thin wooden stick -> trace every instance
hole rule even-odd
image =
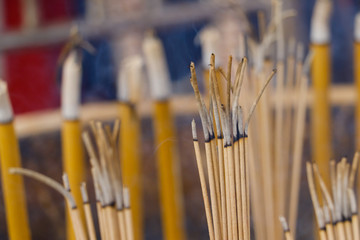
[[[333,225],[331,221],[330,213],[329,209],[325,204],[323,208],[325,222],[325,226],[326,232],[327,240],[335,240],[335,235]]]
[[[128,188],[124,188],[123,190],[124,202],[124,208],[126,227],[126,239],[129,240],[133,240],[134,238],[134,231],[132,223],[132,214],[130,206],[130,199],[129,190]]]
[[[292,156],[293,161],[291,173],[291,178],[289,208],[289,217],[290,227],[295,235],[296,229],[296,222],[298,210],[299,193],[300,185],[301,167],[302,155],[304,140],[305,119],[306,115],[306,96],[308,87],[307,82],[307,77],[303,73],[302,66],[299,62],[297,73],[297,80],[299,89],[298,92],[298,96],[299,102],[295,117],[294,145],[293,158]],[[305,60],[305,63],[310,62],[310,58],[308,54],[307,60]],[[303,68],[306,70],[306,66]]]
[[[352,166],[349,178],[349,184],[348,188],[352,189],[354,186],[356,172],[358,168],[359,159],[360,157],[360,153],[358,152],[356,152],[353,159]]]
[[[324,230],[325,228],[325,224],[324,222],[322,210],[320,206],[317,194],[316,195],[315,182],[313,176],[312,164],[309,162],[306,163],[306,168],[308,183],[310,194],[313,204],[317,221],[318,225],[320,239],[326,239],[326,234]]]
[[[239,234],[239,239],[244,239],[243,226],[245,224],[243,221],[243,211],[241,210],[244,210],[242,204],[242,193],[241,176],[242,178],[241,169],[241,162],[240,158],[241,154],[243,157],[243,153],[240,149],[244,147],[240,147],[240,143],[239,139],[240,139],[242,132],[242,128],[240,133],[238,126],[238,121],[239,121],[237,112],[233,113],[233,136],[234,158],[235,176],[236,196],[237,218],[237,222],[238,226],[237,226]]]
[[[193,141],[198,169],[203,198],[204,203],[207,222],[210,240],[216,239],[215,238],[214,234],[213,221],[210,206],[208,194],[207,192],[206,181],[202,164],[200,149],[197,136],[196,125],[194,118],[192,121],[192,129]]]
[[[86,232],[81,220],[78,210],[77,206],[73,197],[68,191],[57,182],[50,178],[44,175],[28,169],[18,168],[10,168],[9,171],[10,174],[17,174],[26,176],[35,179],[48,186],[54,189],[64,196],[64,197],[68,202],[69,209],[71,218],[74,228],[75,234],[78,240],[85,240],[87,239],[86,234]]]
[[[224,162],[223,143],[223,135],[221,131],[221,125],[219,117],[219,110],[221,111],[218,105],[217,104],[216,100],[214,100],[214,110],[215,120],[217,132],[217,146],[213,146],[213,150],[217,150],[217,156],[215,154],[214,159],[216,159],[217,157],[218,163],[219,168],[220,200],[219,198],[221,217],[221,230],[223,239],[226,240],[227,238],[227,221],[226,200],[225,178]]]
[[[358,216],[357,211],[357,207],[355,195],[354,191],[352,188],[348,188],[347,191],[349,199],[350,206],[352,217],[351,215],[351,219],[353,238],[354,240],[358,240],[360,239],[359,226]]]
[[[279,217],[280,222],[283,229],[283,230],[285,237],[286,240],[293,240],[293,238],[289,228],[286,220],[285,217],[281,217],[283,216]]]
[[[96,240],[96,234],[93,219],[89,200],[88,195],[86,188],[86,184],[87,183],[83,182],[80,187],[83,201],[83,205],[85,214],[87,230],[88,230],[88,235],[90,239],[91,240]]]

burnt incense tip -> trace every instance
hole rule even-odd
[[[286,217],[281,216],[280,215],[279,220],[282,226],[284,232],[288,232],[289,231],[289,227],[287,222],[285,218]]]
[[[198,139],[197,136],[196,123],[194,119],[193,118],[191,124],[192,128],[192,132],[193,140],[197,140]]]
[[[214,139],[215,139],[215,135],[214,132],[209,132],[209,139],[210,141]]]
[[[272,71],[275,73],[277,73],[277,69],[275,67]]]
[[[128,209],[129,207],[130,209],[130,193],[128,188],[126,186],[123,190],[124,202],[124,208]]]
[[[83,181],[80,187],[82,198],[84,204],[89,203],[88,192],[87,194],[86,183],[84,182]]]
[[[69,179],[67,173],[63,173],[62,177],[63,181],[64,188],[69,192],[70,192],[71,188],[70,190],[70,186]]]

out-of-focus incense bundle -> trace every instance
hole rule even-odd
[[[354,187],[360,154],[356,152],[351,165],[344,156],[337,164],[334,159],[330,161],[329,170],[330,168],[329,174],[331,183],[330,188],[326,185],[317,163],[313,162],[306,162],[306,169],[308,184],[317,224],[317,230],[315,233],[320,240],[360,240],[357,204]],[[285,235],[291,230],[286,228],[286,224],[283,224]],[[320,191],[316,190],[320,187]],[[281,221],[285,221],[283,218]]]
[[[13,174],[20,174],[34,178],[48,185],[56,190],[64,196],[67,202],[71,223],[74,230],[76,239],[79,240],[87,239],[96,240],[96,229],[98,228],[100,233],[101,239],[112,240],[134,240],[134,234],[132,224],[132,215],[130,205],[130,197],[129,190],[123,186],[118,144],[120,124],[120,121],[115,121],[113,128],[100,122],[91,122],[91,127],[93,135],[93,140],[88,132],[83,132],[83,138],[89,157],[91,165],[91,171],[95,188],[96,206],[98,218],[98,222],[96,225],[92,216],[91,205],[85,183],[82,183],[79,187],[82,197],[82,204],[85,214],[85,221],[80,217],[79,206],[75,201],[70,186],[70,180],[65,172],[63,176],[63,186],[50,178],[31,170],[19,168],[12,168],[8,171]]]

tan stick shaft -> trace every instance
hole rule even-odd
[[[233,150],[233,146],[231,145],[227,147],[228,154],[229,170],[230,198],[231,213],[232,235],[232,239],[236,239],[238,238],[237,225],[237,219],[236,212],[237,214],[236,207],[236,201],[235,182],[234,163]]]
[[[249,240],[250,238],[250,234],[249,215],[249,211],[248,194],[250,194],[248,191],[248,187],[247,185],[249,181],[248,176],[248,172],[246,168],[246,164],[245,141],[247,142],[244,137],[243,137],[239,139],[240,151],[240,173],[241,179],[240,184],[241,182],[241,196],[242,218],[243,226],[244,238],[245,240]]]
[[[124,209],[120,210],[117,210],[117,214],[118,224],[121,240],[127,240],[127,234],[125,220]]]
[[[264,196],[263,198],[262,176],[258,176],[258,169],[255,165],[255,159],[253,151],[254,140],[255,139],[251,138],[251,142],[248,138],[247,156],[248,155],[247,159],[250,171],[251,187],[251,203],[252,201],[251,209],[253,213],[254,221],[254,225],[255,235],[256,239],[265,239],[265,221],[263,216],[264,210],[264,203],[263,205]],[[253,133],[252,129],[251,130]]]
[[[214,240],[214,235],[213,220],[212,218],[210,204],[207,189],[205,176],[204,171],[202,164],[202,160],[200,150],[199,144],[197,140],[193,141],[195,152],[198,169],[200,181],[202,192],[205,210],[208,228],[210,240]]]
[[[325,227],[326,227],[326,231],[327,237],[328,240],[335,240],[335,237],[333,225],[331,223],[327,223]]]
[[[353,232],[354,240],[360,240],[359,227],[359,223],[357,214],[353,214],[352,219],[352,230]]]
[[[275,196],[276,201],[275,210],[275,214],[278,216],[284,216],[285,192],[285,169],[283,169],[284,165],[283,153],[284,149],[283,147],[284,111],[283,107],[284,83],[284,78],[285,70],[283,61],[279,61],[277,65],[277,72],[276,79],[277,77],[276,94],[277,98],[276,102],[275,113],[275,165],[275,171],[274,178],[276,187]],[[276,227],[275,232],[277,233],[281,231],[280,222],[276,221]]]
[[[325,230],[320,230],[319,233],[320,240],[327,240],[326,234]]]
[[[227,220],[227,231],[228,239],[231,239],[232,237],[232,226],[231,221],[232,223],[231,214],[230,193],[230,186],[229,169],[228,156],[228,152],[226,148],[225,147],[223,148],[224,156],[225,175],[225,179],[226,197],[226,202]]]
[[[222,235],[224,240],[227,240],[227,217],[226,200],[226,196],[225,177],[224,160],[223,143],[223,139],[218,137],[217,142],[218,140],[218,145],[217,143],[218,148],[218,152],[220,179],[220,184],[221,204],[221,209],[222,215],[221,213]]]
[[[107,220],[109,235],[109,239],[112,240],[116,240],[120,238],[119,232],[118,229],[118,223],[116,211],[114,207],[108,206],[104,208]]]
[[[88,203],[84,203],[84,206],[83,204],[85,214],[86,222],[88,233],[90,240],[96,240],[96,234],[93,219],[91,211],[90,204]]]
[[[239,140],[238,138],[233,144],[234,152],[235,172],[235,176],[236,196],[237,218],[237,222],[238,226],[237,226],[239,233],[239,239],[243,239],[243,221],[242,217],[243,215],[242,210],[243,208],[242,203],[243,203],[242,199],[241,170],[241,163],[240,156],[242,153],[240,149]]]
[[[267,205],[265,213],[267,236],[269,240],[274,240],[274,213],[273,208],[274,204],[273,189],[273,173],[272,160],[271,156],[272,154],[271,149],[270,132],[270,128],[271,122],[270,124],[269,114],[268,110],[269,110],[266,99],[259,103],[259,107],[261,114],[260,119],[261,127],[261,131],[263,135],[261,142],[261,151],[262,157],[261,155],[263,169],[263,173],[264,177],[263,180],[264,192],[264,196],[267,202]]]
[[[344,222],[338,222],[336,225],[337,236],[337,240],[346,240],[345,229],[343,223]]]
[[[286,232],[285,232],[284,236],[285,234],[285,239],[288,240],[293,240],[293,238],[290,232],[288,231]]]
[[[347,220],[347,221],[344,222],[346,237],[347,240],[353,240],[352,231],[352,226],[351,222]]]
[[[215,186],[217,201],[219,212],[219,216],[221,220],[221,202],[220,185],[219,168],[219,164],[216,152],[216,142],[217,140],[215,138],[210,141],[211,144],[212,158],[214,170],[215,182]]]
[[[80,213],[77,207],[73,209],[70,209],[70,215],[72,224],[74,229],[75,235],[77,240],[87,240],[87,237],[85,229],[81,219]]]
[[[291,228],[294,235],[296,231],[296,223],[298,208],[299,192],[300,186],[301,168],[302,154],[304,138],[305,121],[306,113],[306,105],[307,83],[307,78],[303,77],[301,80],[299,94],[299,103],[296,111],[294,137],[294,150],[292,158],[293,162],[291,173],[290,197],[289,216],[290,230]]]
[[[205,143],[205,148],[207,163],[208,174],[210,191],[211,203],[212,211],[213,215],[214,227],[215,240],[221,239],[221,234],[219,216],[219,212],[215,187],[215,182],[213,165],[211,147],[210,141]]]
[[[126,231],[127,236],[127,240],[133,240],[134,238],[134,231],[132,223],[132,213],[130,208],[126,208],[124,211],[125,215]]]
[[[100,202],[98,201],[96,204],[98,219],[99,226],[101,239],[107,239],[106,234],[106,229],[104,221],[103,213],[103,209]]]

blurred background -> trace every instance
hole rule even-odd
[[[68,38],[72,27],[77,26],[80,34],[96,48],[95,55],[84,51],[82,63],[83,67],[81,101],[86,106],[82,116],[87,120],[98,118],[105,120],[112,120],[117,116],[110,104],[116,100],[116,83],[119,63],[128,56],[135,54],[142,54],[141,46],[145,33],[150,29],[154,30],[163,44],[172,84],[173,96],[180,96],[193,93],[189,81],[189,64],[192,60],[197,65],[201,66],[202,52],[199,35],[203,28],[209,25],[220,26],[225,31],[232,16],[236,19],[236,31],[252,32],[247,26],[258,27],[257,14],[259,10],[264,12],[267,20],[270,16],[270,0],[208,1],[154,0],[0,0],[0,77],[8,83],[11,102],[16,116],[15,125],[19,136],[23,166],[46,174],[60,181],[62,172],[60,132],[61,116],[59,112],[61,82],[60,77],[61,66],[58,60],[61,50]],[[191,139],[190,122],[193,117],[199,115],[195,112],[185,110],[178,111],[174,108],[177,137],[175,141],[179,148],[186,213],[186,228],[189,239],[207,239],[207,232],[203,204]],[[332,84],[353,84],[353,39],[354,19],[360,3],[353,0],[335,0],[331,24]],[[45,187],[33,181],[26,181],[26,189],[33,239],[65,239],[64,216],[64,203],[62,197]],[[143,175],[145,212],[145,239],[162,239],[160,217],[154,145],[149,106],[145,104],[140,110],[142,118],[142,168],[146,170]],[[340,107],[333,107],[334,126],[333,131],[333,151],[336,158],[345,155],[352,155],[354,151],[354,107],[345,104]],[[285,36],[293,36],[308,48],[310,23],[314,0],[290,0],[284,2],[284,9],[296,9],[297,15],[285,21]],[[0,239],[7,239],[3,198],[0,196]],[[302,182],[301,206],[311,209],[305,181]],[[246,52],[231,53],[226,36],[223,41],[224,55],[238,56]],[[311,219],[312,211],[299,212],[300,224]],[[143,91],[138,93],[143,101],[149,98],[148,84],[145,79]],[[299,235],[299,239],[308,239],[307,234],[313,230],[309,223]],[[310,158],[309,136],[306,134],[304,158]],[[101,106],[104,112],[97,111]]]

